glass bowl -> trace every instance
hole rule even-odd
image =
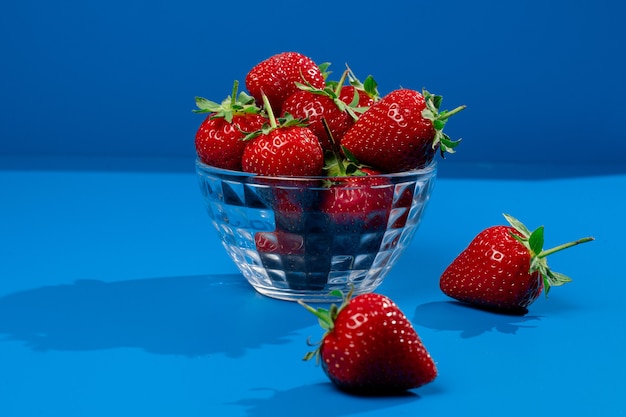
[[[411,241],[419,225],[432,191],[436,176],[436,161],[422,169],[399,173],[361,177],[357,180],[352,177],[270,177],[216,168],[196,160],[196,170],[202,195],[212,223],[228,255],[255,290],[269,297],[292,301],[321,302],[337,301],[329,293],[335,289],[347,293],[352,287],[355,295],[374,291],[382,282]]]

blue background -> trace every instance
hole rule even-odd
[[[0,9],[0,155],[30,158],[51,156],[139,157],[194,159],[193,135],[202,117],[191,112],[196,94],[221,102],[230,92],[234,78],[242,81],[250,67],[273,54],[289,50],[299,51],[319,62],[332,62],[337,74],[347,62],[361,78],[374,74],[383,94],[401,86],[418,89],[424,87],[443,96],[445,109],[465,103],[469,108],[449,122],[446,132],[465,141],[443,171],[467,163],[524,163],[529,161],[576,166],[601,163],[604,169],[622,171],[626,145],[622,123],[625,106],[624,2],[604,0],[585,1],[537,0],[506,2],[491,0],[464,1],[360,2],[349,5],[301,2],[236,2],[117,0],[106,2],[90,0],[50,2],[29,0],[4,2]],[[183,162],[179,167],[191,169],[191,163]]]
[[[626,201],[626,148],[623,121],[625,109],[624,3],[616,1],[432,1],[327,3],[170,1],[148,0],[75,1],[11,0],[0,4],[0,417],[223,416],[368,416],[469,415],[522,417],[527,415],[626,416],[623,390],[626,385],[625,275],[623,265]],[[383,93],[399,87],[426,88],[444,96],[444,107],[469,106],[445,127],[452,138],[464,138],[458,152],[439,164],[439,179],[417,235],[378,291],[392,298],[408,316],[437,363],[441,374],[433,383],[395,398],[358,398],[336,391],[316,365],[301,362],[308,336],[316,340],[322,334],[313,317],[296,304],[269,299],[254,292],[226,256],[203,207],[195,176],[193,137],[203,117],[192,113],[196,94],[218,101],[230,93],[233,79],[243,80],[248,69],[273,53],[296,50],[320,62],[331,61],[337,73],[346,61],[360,77],[373,73]],[[549,264],[575,281],[538,299],[525,316],[506,316],[468,308],[450,300],[438,288],[439,274],[481,229],[503,221],[501,212],[509,212],[532,228],[546,225],[546,248],[589,235],[596,241],[552,255]]]

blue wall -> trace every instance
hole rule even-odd
[[[463,137],[464,142],[449,162],[490,162],[591,163],[625,165],[626,135],[623,121],[626,110],[625,64],[623,19],[626,9],[622,1],[538,0],[507,2],[491,0],[326,3],[310,11],[311,2],[242,2],[132,0],[76,1],[11,0],[0,5],[0,155],[52,155],[159,156],[194,157],[193,136],[202,117],[191,112],[196,94],[219,101],[229,94],[233,79],[243,80],[249,67],[272,54],[289,49],[305,53],[318,62],[331,61],[338,74],[346,61],[361,78],[373,73],[383,93],[401,86],[429,90],[443,95],[446,109],[465,103],[469,108],[450,121],[446,131],[453,137]]]

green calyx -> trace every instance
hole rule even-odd
[[[255,99],[243,91],[238,94],[239,81],[235,80],[233,85],[232,94],[225,99],[221,103],[217,103],[202,97],[196,97],[195,101],[198,108],[193,110],[194,113],[213,113],[212,118],[223,118],[231,124],[234,115],[261,114],[261,109],[255,103]]]
[[[322,90],[313,86],[303,78],[304,83],[296,82],[296,86],[300,89],[311,93],[328,97],[332,99],[334,103],[340,111],[346,112],[356,121],[360,115],[370,107],[358,107],[359,97],[358,90],[363,91],[375,100],[379,99],[379,94],[377,88],[377,84],[371,75],[367,77],[364,83],[358,80],[350,68],[346,64],[346,69],[342,74],[341,78],[337,81],[326,80],[326,86]],[[350,103],[346,103],[340,99],[341,90],[345,83],[347,78],[349,84],[355,87],[355,93]],[[329,74],[328,67],[331,64],[325,63],[320,67],[326,79]]]
[[[378,90],[378,85],[371,74],[367,76],[364,82],[361,82],[355,75],[348,65],[346,63],[346,67],[348,71],[348,82],[356,89],[365,92],[369,97],[375,101],[378,101],[380,98],[380,94]]]
[[[348,305],[353,293],[353,288],[351,288],[347,295],[338,290],[334,290],[330,292],[331,296],[341,297],[342,303],[339,305],[332,303],[328,309],[320,307],[316,308],[306,304],[303,300],[298,300],[298,303],[304,307],[308,311],[317,317],[320,325],[325,332],[321,340],[329,333],[333,331],[335,321],[340,311]],[[314,351],[307,352],[303,358],[306,361],[315,358],[317,364],[319,365],[321,341],[313,344],[310,339],[306,342],[310,346],[318,346]]]
[[[444,157],[446,153],[454,153],[461,140],[453,140],[442,131],[449,117],[465,109],[465,105],[459,106],[454,109],[449,111],[445,110],[441,111],[439,110],[442,102],[442,96],[432,94],[423,88],[422,95],[424,96],[426,107],[422,112],[422,117],[431,121],[435,130],[435,135],[432,144],[433,150],[439,145],[441,156]]]
[[[594,240],[594,237],[587,237],[563,244],[547,250],[543,250],[544,240],[544,227],[541,226],[531,232],[522,222],[507,214],[502,214],[509,223],[519,234],[511,232],[511,236],[524,245],[528,250],[531,257],[529,273],[539,272],[543,281],[546,299],[551,287],[556,286],[560,286],[573,280],[564,274],[552,271],[547,264],[547,256],[564,249]]]
[[[277,118],[274,114],[271,105],[267,96],[262,91],[263,108],[267,114],[269,123],[264,124],[260,130],[248,133],[244,136],[242,140],[247,141],[251,140],[261,135],[266,135],[279,128],[296,127],[307,127],[308,125],[306,120],[294,118],[291,114],[287,113],[282,117]]]
[[[325,151],[324,160],[324,167],[323,169],[326,176],[330,178],[336,177],[353,176],[362,176],[367,175],[360,169],[366,167],[357,161],[357,158],[346,148],[342,146],[340,148],[335,141],[329,126],[325,118],[322,118],[322,123],[326,132],[332,148]]]

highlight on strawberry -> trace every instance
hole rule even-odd
[[[509,225],[492,226],[479,233],[445,270],[440,278],[440,288],[448,296],[471,305],[502,312],[522,315],[528,313],[528,308],[543,291],[547,297],[551,287],[560,286],[571,281],[568,276],[551,270],[547,263],[547,256],[570,247],[593,240],[593,237],[587,237],[544,250],[544,227],[540,226],[532,232],[518,220],[507,214],[503,214]]]
[[[420,387],[433,381],[438,373],[435,363],[409,320],[394,302],[386,296],[375,293],[362,294],[352,298],[352,291],[344,296],[339,290],[333,294],[343,299],[341,305],[331,304],[329,309],[312,307],[299,300],[299,303],[316,316],[325,333],[318,344],[307,343],[311,346],[317,346],[316,350],[306,354],[303,359],[308,360],[315,359],[332,383],[344,391],[360,395],[390,395],[397,394]]]

